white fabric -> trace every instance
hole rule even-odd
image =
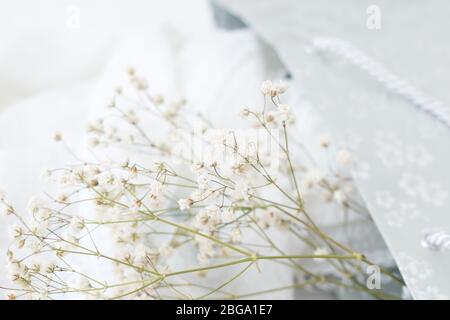
[[[185,33],[193,33],[210,28],[213,24],[207,0],[190,0],[189,2],[181,0],[131,0],[127,1],[115,0],[43,0],[37,1],[17,0],[2,3],[0,13],[0,88],[0,110],[15,99],[31,96],[41,91],[77,83],[98,76],[121,41],[135,34],[149,35],[158,26],[165,23],[177,24]]]

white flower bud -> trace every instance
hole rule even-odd
[[[189,199],[180,199],[178,202],[180,210],[183,211],[192,207],[193,203],[194,203],[192,199],[188,198]]]

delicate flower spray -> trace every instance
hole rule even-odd
[[[361,214],[362,208],[352,197],[350,179],[337,173],[321,171],[299,157],[305,150],[288,129],[294,119],[289,107],[281,102],[281,96],[287,89],[286,84],[267,81],[262,84],[264,103],[260,110],[244,107],[240,114],[250,125],[250,129],[228,130],[214,128],[205,115],[194,113],[185,100],[170,101],[150,91],[147,82],[131,68],[128,73],[131,85],[116,89],[107,116],[90,123],[87,127],[91,152],[95,161],[76,158],[81,163],[43,171],[43,176],[56,189],[56,193],[32,199],[29,206],[29,219],[17,212],[4,196],[0,197],[1,207],[5,214],[16,218],[19,223],[12,228],[12,241],[7,254],[12,285],[7,287],[7,298],[55,299],[69,297],[91,297],[97,299],[142,299],[257,298],[260,293],[248,286],[248,292],[237,294],[230,289],[233,282],[238,282],[251,270],[262,270],[269,262],[295,272],[292,283],[284,287],[274,287],[265,292],[305,288],[338,288],[363,292],[375,298],[396,298],[381,290],[369,290],[366,286],[366,266],[373,263],[365,255],[336,240],[320,228],[321,222],[314,220],[304,194],[317,194],[324,202],[343,211]],[[279,230],[295,242],[288,254],[272,235],[274,230]],[[212,274],[231,269],[231,275],[216,282],[205,282]],[[382,268],[382,277],[388,281],[403,283],[398,276]],[[114,158],[114,152],[102,156],[103,147],[121,149],[120,157]],[[344,165],[350,161],[350,154],[341,150],[336,156]],[[329,151],[331,142],[323,137],[319,142],[324,150]],[[185,263],[172,263],[175,259],[192,255],[192,259]],[[58,132],[54,140],[64,143],[64,136]],[[318,264],[328,265],[326,271],[313,267]]]

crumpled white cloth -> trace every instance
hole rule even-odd
[[[130,0],[125,2],[120,0],[73,0],[69,1],[53,0],[30,1],[26,0],[4,2],[0,11],[0,83],[0,111],[13,101],[38,94],[46,90],[72,85],[91,79],[97,78],[121,41],[135,34],[151,34],[160,24],[167,23],[176,25],[186,33],[198,33],[213,26],[208,0],[167,0],[163,1],[153,0]]]

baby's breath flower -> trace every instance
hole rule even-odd
[[[136,74],[136,71],[134,67],[133,66],[129,66],[127,70],[128,75],[132,77],[133,76]]]
[[[39,208],[39,209],[35,211],[35,216],[38,220],[42,222],[47,220],[52,216],[52,212],[50,209],[46,208]]]
[[[347,196],[345,192],[342,190],[338,189],[333,192],[333,199],[338,203],[342,205],[344,205],[345,204],[347,200]]]
[[[2,214],[7,216],[12,214],[15,213],[15,209],[5,200],[0,200],[0,210]]]
[[[269,80],[267,80],[263,82],[261,86],[261,92],[265,95],[269,95],[271,91],[273,85],[271,81]]]
[[[195,190],[190,194],[189,198],[193,200],[194,203],[199,202],[208,197],[204,195],[206,192],[202,190]]]
[[[198,259],[200,265],[205,266],[209,264],[210,264],[210,259],[213,257],[214,251],[212,248],[211,251],[208,251],[204,249],[202,250],[200,249],[197,255],[197,259]]]
[[[221,220],[225,223],[229,223],[236,219],[235,213],[233,209],[231,208],[227,208],[223,210],[222,209]]]
[[[150,193],[155,197],[160,197],[162,196],[164,191],[164,187],[162,183],[160,181],[156,180],[155,180],[151,183],[150,188]]]
[[[63,204],[69,203],[68,202],[69,198],[68,197],[65,193],[60,193],[56,198],[55,200],[60,203]]]
[[[210,231],[215,230],[216,226],[221,223],[221,210],[218,206],[212,205],[214,206],[209,206],[199,211],[195,218],[195,222],[197,227],[201,229],[208,230]]]
[[[28,211],[32,214],[44,207],[44,202],[40,197],[36,196],[32,196],[29,201],[28,204]]]
[[[178,202],[180,210],[184,211],[185,210],[191,208],[193,204],[194,203],[192,199],[188,198],[186,199],[180,199]]]
[[[24,234],[24,230],[21,226],[17,225],[13,225],[10,230],[11,235],[15,238],[19,238],[23,236]]]
[[[197,174],[201,174],[205,168],[205,166],[204,162],[193,162],[190,167],[192,172]]]
[[[265,116],[265,120],[267,123],[271,123],[276,121],[277,116],[277,112],[273,111],[268,111],[270,112],[267,112]]]
[[[235,183],[234,189],[232,193],[232,197],[237,200],[243,200],[248,201],[251,194],[250,191],[250,185],[248,180],[244,179],[238,179]]]
[[[164,113],[164,114],[167,119],[171,119],[177,116],[180,111],[181,107],[184,105],[184,101],[182,100],[180,101],[178,101],[172,102],[165,106]]]
[[[327,248],[323,247],[319,247],[318,249],[317,247],[313,254],[316,256],[324,256],[329,255],[329,250]],[[320,262],[325,260],[326,259],[320,258],[314,258],[314,261]]]
[[[120,95],[124,92],[123,91],[122,87],[118,86],[117,86],[114,91],[116,91],[114,92],[118,95]]]
[[[344,165],[346,165],[350,164],[351,160],[351,154],[346,149],[342,149],[337,152],[336,157],[338,162]]]
[[[164,97],[160,94],[156,94],[151,97],[152,102],[157,106],[159,106],[163,104],[164,102]]]
[[[248,107],[243,107],[240,112],[240,115],[243,117],[248,117],[250,115],[250,111]]]
[[[90,122],[86,125],[86,129],[88,133],[102,134],[105,132],[104,121],[101,117],[97,119]]]
[[[131,205],[130,209],[132,213],[138,213],[142,205],[142,201],[138,200],[135,200]]]
[[[232,163],[231,168],[232,172],[237,175],[240,176],[245,175],[249,170],[250,165],[245,161],[240,159],[237,159]]]
[[[137,78],[135,84],[136,84],[136,88],[139,90],[143,91],[148,89],[148,84],[147,80],[142,78]]]
[[[183,274],[183,256],[177,255],[190,246],[203,268],[202,275],[208,278],[210,267],[225,270],[244,254],[256,261],[258,256],[275,255],[285,258],[271,237],[278,232],[294,231],[309,245],[323,245],[314,251],[315,256],[327,255],[338,247],[326,237],[316,237],[320,223],[299,224],[307,213],[314,221],[314,214],[309,214],[309,199],[318,199],[322,196],[343,206],[327,203],[330,208],[344,210],[352,192],[348,179],[339,173],[325,171],[305,165],[298,156],[304,151],[282,140],[276,142],[278,133],[272,130],[294,119],[291,108],[280,100],[287,89],[286,83],[266,81],[261,86],[265,106],[256,111],[244,106],[240,114],[248,118],[253,131],[216,129],[206,116],[184,109],[185,99],[171,101],[148,90],[148,83],[131,67],[128,71],[129,86],[116,88],[108,115],[88,123],[86,128],[91,146],[116,146],[127,149],[118,157],[114,151],[96,164],[69,165],[55,170],[44,170],[43,177],[57,183],[58,191],[44,199],[33,197],[29,204],[30,221],[22,220],[0,192],[0,209],[19,218],[22,224],[11,229],[13,243],[7,251],[8,273],[16,286],[31,298],[54,299],[64,292],[83,294],[96,298],[126,297],[131,298],[161,298],[173,282],[169,264],[177,263],[176,270]],[[96,269],[103,270],[112,262],[112,272],[95,280],[95,274],[73,265],[71,259],[75,255]],[[350,163],[351,155],[343,149],[336,154],[339,164]],[[303,255],[306,246],[293,244],[296,254]],[[329,139],[322,136],[319,144],[325,149],[330,145]],[[148,154],[158,162],[148,165],[144,160]],[[63,141],[62,135],[55,132],[54,141]],[[152,123],[157,123],[159,132],[152,132]],[[48,258],[60,260],[60,266]],[[209,293],[221,294],[216,288]],[[187,289],[183,297],[192,295]],[[103,158],[103,151],[94,157]],[[286,129],[286,140],[291,136]],[[129,92],[137,95],[128,98]]]
[[[264,95],[269,95],[267,96],[275,97],[282,94],[287,90],[288,86],[284,82],[280,81],[280,82],[276,84],[272,83],[273,82],[269,80],[265,80],[267,81],[264,81],[261,87],[261,90]]]
[[[54,273],[56,271],[57,267],[56,263],[52,261],[50,262],[48,262],[44,267],[44,271],[47,273]]]
[[[111,98],[113,99],[110,99],[108,103],[105,105],[109,108],[115,108],[116,106],[116,102],[115,98]]]
[[[40,221],[36,221],[32,220],[28,225],[29,229],[30,229],[34,236],[39,237],[45,237],[47,233],[48,235],[49,222],[48,220]]]
[[[74,231],[78,232],[79,231],[83,230],[85,227],[85,222],[83,218],[79,216],[73,216],[70,221],[70,225]]]
[[[319,143],[322,148],[327,148],[330,144],[330,139],[328,135],[321,135],[319,138]]]
[[[44,168],[43,170],[42,168],[40,175],[40,179],[44,180],[45,181],[46,181],[52,177],[52,171],[46,168]]]
[[[90,137],[88,140],[88,145],[94,148],[100,145],[101,143],[101,141],[96,137]]]
[[[63,137],[61,133],[59,132],[55,132],[53,135],[53,139],[55,142],[59,142],[62,141]]]
[[[197,183],[200,190],[205,190],[209,189],[209,183],[211,180],[210,176],[207,174],[202,174],[197,177]]]
[[[5,299],[8,300],[16,300],[17,298],[16,294],[14,293],[9,293],[5,295]]]
[[[135,110],[131,109],[127,112],[125,113],[125,117],[127,121],[131,124],[136,125],[139,123],[139,118],[136,113]],[[110,133],[114,133],[112,134],[116,133],[114,131]]]
[[[326,177],[326,173],[320,169],[318,168],[313,168],[309,170],[306,173],[302,182],[302,185],[307,188],[310,188],[323,181]]]
[[[285,104],[279,104],[278,103],[277,108],[278,118],[279,116],[280,120],[285,121],[289,120],[291,116],[291,107]]]

